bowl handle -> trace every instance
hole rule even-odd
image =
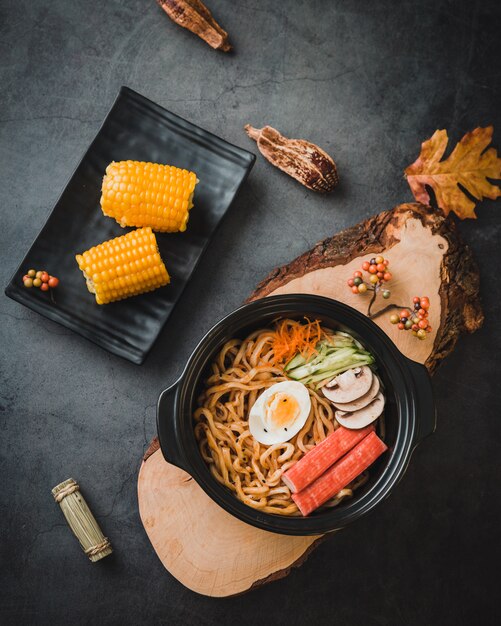
[[[163,455],[166,461],[186,471],[184,460],[180,450],[178,439],[178,431],[176,419],[175,405],[176,394],[180,379],[160,393],[157,405],[157,428],[160,445]]]
[[[436,425],[436,409],[434,401],[431,380],[427,370],[424,365],[411,360],[407,359],[415,383],[415,387],[417,395],[417,431],[414,440],[414,447],[418,445],[424,438],[430,435],[435,431]]]

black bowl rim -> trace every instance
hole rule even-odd
[[[323,534],[346,526],[369,512],[382,500],[388,496],[407,468],[412,452],[417,442],[418,424],[418,411],[415,381],[412,376],[411,365],[425,370],[424,366],[405,357],[386,334],[370,319],[355,309],[341,302],[320,296],[305,294],[288,294],[267,297],[245,304],[230,313],[215,324],[202,338],[192,352],[177,382],[166,391],[175,391],[174,402],[174,426],[183,468],[192,476],[211,499],[232,515],[245,522],[265,530],[282,534],[305,535]],[[316,314],[302,309],[309,306],[317,309],[316,315],[328,315],[361,336],[379,355],[378,366],[384,369],[394,385],[399,382],[399,394],[395,393],[398,403],[397,409],[400,417],[395,443],[386,466],[374,483],[364,494],[317,516],[305,517],[290,517],[263,513],[250,507],[239,500],[211,476],[199,452],[193,432],[192,421],[192,411],[184,412],[183,406],[188,396],[188,384],[197,386],[207,361],[206,353],[210,345],[234,322],[240,327],[257,324],[265,316],[273,315],[277,317],[298,312],[290,309],[300,309],[300,314]],[[162,441],[160,422],[162,418],[158,414],[160,446],[166,457]],[[219,339],[217,345],[210,348],[211,356],[221,344]],[[385,353],[390,361],[381,360],[381,353]],[[196,451],[196,455],[190,454],[190,448]]]

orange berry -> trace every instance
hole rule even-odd
[[[427,309],[430,307],[430,303],[428,298],[426,297],[422,297],[420,300],[420,304],[422,309]]]
[[[384,275],[384,273],[383,272],[379,272],[378,270],[377,274],[376,274],[379,279],[383,279]]]
[[[355,277],[359,277],[361,278],[362,276],[362,272],[360,271],[355,271],[353,275]]]
[[[363,262],[362,267],[364,271],[368,271],[370,266],[370,263],[368,261],[364,261],[366,262]]]
[[[401,331],[402,330],[405,328],[404,324],[400,322],[399,324],[398,322],[398,327]]]
[[[354,285],[351,289],[354,294],[358,294],[358,292],[359,294],[358,287]]]
[[[354,282],[352,278],[349,278],[347,282],[348,286],[352,287],[354,286]]]
[[[40,289],[43,291],[47,291],[49,290],[49,286],[47,282],[42,282],[41,286],[40,284]]]
[[[372,274],[376,274],[377,270],[377,268],[375,264],[371,264],[369,267],[369,272]]]
[[[385,281],[388,281],[392,279],[392,274],[390,272],[386,272],[383,277]]]
[[[386,268],[384,264],[382,263],[378,263],[377,266],[377,270],[378,272],[382,272],[384,273]]]
[[[409,311],[408,311],[404,309],[400,311],[400,318],[408,318],[410,315]]]
[[[421,319],[418,323],[419,328],[422,329],[426,329],[428,325],[428,323],[425,319]]]

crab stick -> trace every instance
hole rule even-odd
[[[330,434],[321,442],[315,446],[300,460],[281,476],[283,481],[293,493],[297,493],[305,488],[319,477],[331,466],[369,434],[374,430],[373,423],[365,428],[354,430],[349,429],[342,426],[338,428]]]
[[[384,442],[377,436],[375,432],[371,432],[349,452],[301,492],[292,494],[292,498],[304,516],[308,515],[337,494],[342,489],[351,482],[372,464],[387,448]]]

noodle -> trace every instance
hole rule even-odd
[[[243,340],[233,339],[224,344],[211,367],[211,373],[206,382],[207,386],[199,399],[199,408],[194,412],[195,426],[194,431],[203,458],[215,479],[234,493],[236,497],[249,506],[262,512],[283,515],[300,515],[299,511],[291,496],[289,488],[281,482],[281,475],[338,427],[331,403],[307,386],[311,401],[311,411],[302,430],[289,441],[268,446],[261,444],[253,438],[248,428],[248,416],[251,408],[259,395],[266,389],[279,382],[288,380],[281,368],[273,365],[273,344],[276,334],[273,330],[265,329],[253,332]],[[364,473],[337,494],[326,506],[336,506],[345,498],[352,496],[354,490],[368,479],[368,474]]]

